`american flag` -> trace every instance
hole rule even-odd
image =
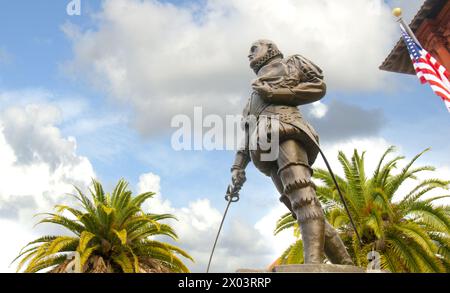
[[[422,84],[428,82],[436,95],[440,96],[444,102],[449,112],[450,112],[450,84],[449,80],[450,76],[449,71],[443,66],[423,48],[413,40],[411,36],[406,31],[404,27],[401,24],[402,36],[411,57],[415,71]]]

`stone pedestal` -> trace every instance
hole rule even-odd
[[[273,272],[278,273],[364,273],[367,271],[360,267],[349,265],[322,264],[302,264],[298,265],[282,265],[274,267]]]
[[[360,267],[349,265],[322,264],[321,264],[301,264],[297,265],[282,265],[274,267],[272,271],[264,270],[241,269],[237,270],[237,273],[369,273],[377,273],[383,271],[368,271],[365,269]]]

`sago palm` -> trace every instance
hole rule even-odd
[[[408,179],[417,180],[417,174],[424,171],[434,171],[435,167],[429,166],[413,168],[414,163],[425,151],[417,155],[396,174],[397,165],[404,157],[398,156],[386,161],[389,154],[395,150],[391,146],[382,156],[372,177],[367,178],[365,173],[364,158],[364,153],[360,154],[355,150],[350,161],[341,151],[338,156],[339,161],[344,171],[345,177],[337,179],[363,242],[360,245],[349,223],[349,219],[338,196],[336,188],[329,173],[321,169],[316,169],[313,176],[324,184],[317,187],[318,196],[323,204],[328,221],[341,232],[341,237],[348,247],[352,256],[357,264],[361,266],[367,266],[367,254],[373,250],[381,254],[381,268],[395,272],[445,272],[450,270],[450,220],[449,207],[435,204],[436,200],[448,197],[448,195],[437,196],[423,199],[432,189],[448,189],[450,181],[441,180],[436,178],[419,181],[415,187],[406,194],[398,194],[399,187]],[[287,213],[277,223],[276,233],[295,225],[295,220]],[[400,200],[395,201],[394,196]],[[288,255],[289,251],[283,254]]]
[[[193,260],[186,252],[173,245],[154,240],[154,236],[167,236],[173,239],[178,239],[175,232],[169,225],[159,222],[166,219],[175,219],[171,214],[153,214],[144,212],[141,207],[144,202],[152,197],[154,193],[148,192],[133,196],[126,181],[120,180],[111,194],[106,194],[98,181],[93,180],[93,189],[90,189],[90,198],[77,188],[77,194],[73,195],[81,205],[81,209],[65,205],[55,206],[56,212],[47,214],[38,224],[49,223],[59,225],[70,231],[73,236],[45,236],[31,242],[23,248],[16,260],[21,259],[18,268],[18,272],[25,266],[24,272],[30,273],[45,270],[52,272],[66,272],[68,266],[72,266],[76,260],[79,271],[84,272],[185,272],[189,271],[178,256]]]

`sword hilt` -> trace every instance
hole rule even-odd
[[[239,195],[239,190],[236,189],[234,185],[230,184],[227,189],[225,197],[225,200],[231,202],[238,202],[240,198]]]

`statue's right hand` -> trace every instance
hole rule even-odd
[[[245,170],[236,168],[231,171],[231,172],[232,185],[234,186],[236,190],[240,190],[245,182],[246,181]]]

